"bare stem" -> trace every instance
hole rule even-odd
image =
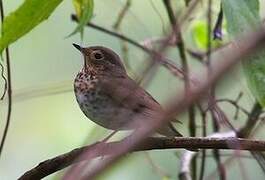
[[[2,137],[0,147],[0,158],[1,156],[5,142],[7,135],[10,123],[12,107],[12,92],[11,79],[11,75],[10,58],[8,46],[5,50],[6,54],[7,78],[7,84],[8,102],[8,110],[7,114],[6,123]],[[4,13],[3,4],[2,0],[0,0],[0,4],[1,18],[2,25],[3,25]]]

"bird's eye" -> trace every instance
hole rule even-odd
[[[95,60],[102,60],[104,57],[103,53],[99,51],[94,51],[93,54],[92,54]]]

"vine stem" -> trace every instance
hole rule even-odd
[[[7,85],[8,103],[8,108],[6,120],[6,123],[2,137],[0,147],[0,159],[2,154],[2,153],[5,142],[7,135],[10,123],[11,118],[12,106],[12,92],[11,79],[11,75],[10,58],[9,49],[7,46],[5,50],[6,57],[7,75]],[[3,4],[2,0],[0,0],[0,7],[1,19],[2,27],[3,29],[4,12]]]

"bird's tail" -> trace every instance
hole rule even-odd
[[[168,125],[163,127],[158,130],[158,134],[159,133],[162,135],[169,137],[183,137],[183,135],[176,130],[174,126],[170,123]],[[195,149],[189,148],[186,150],[198,152],[198,149]]]
[[[159,134],[169,137],[183,137],[183,135],[176,130],[174,126],[170,123],[167,123],[169,124],[159,129],[158,132]]]

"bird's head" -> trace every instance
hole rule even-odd
[[[115,75],[115,73],[126,73],[126,71],[121,59],[120,58],[114,51],[108,48],[102,46],[98,46],[82,47],[80,45],[74,44],[72,45],[77,49],[83,54],[84,58],[84,69],[90,71],[88,70],[92,70],[99,73],[112,73],[112,75]]]

